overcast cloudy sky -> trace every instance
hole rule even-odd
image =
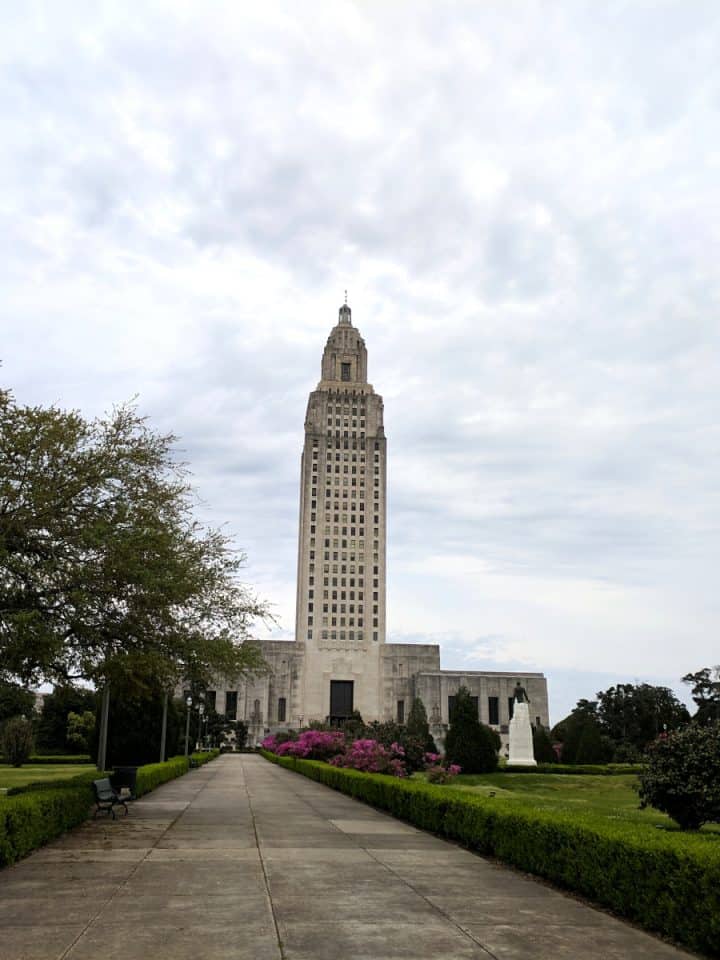
[[[719,323],[720,203],[720,6],[715,2],[411,2],[115,3],[5,2],[0,43],[0,305],[2,377],[20,402],[57,403],[95,416],[133,395],[158,428],[180,434],[209,521],[227,526],[248,556],[247,579],[276,606],[279,637],[292,637],[300,457],[306,396],[319,379],[321,353],[347,287],[354,320],[369,347],[369,379],[385,399],[389,484],[388,639],[442,643],[444,667],[547,671],[553,719],[616,680],[678,684],[682,674],[720,661]]]

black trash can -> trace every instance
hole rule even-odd
[[[110,777],[111,784],[120,797],[125,789],[130,792],[128,799],[132,800],[136,799],[136,794],[137,766],[117,766],[114,770]]]

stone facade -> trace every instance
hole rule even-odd
[[[228,712],[248,725],[251,745],[273,730],[300,727],[312,721],[339,720],[352,709],[359,710],[365,720],[404,720],[416,695],[424,701],[435,740],[442,744],[448,723],[451,699],[462,684],[477,698],[480,719],[498,729],[506,742],[514,685],[519,678],[529,694],[532,721],[549,726],[546,680],[540,673],[471,672],[442,671],[439,645],[386,643],[386,447],[382,399],[367,381],[367,349],[352,321],[350,308],[345,304],[324,348],[320,381],[307,402],[301,470],[295,641],[263,641],[263,654],[271,669],[269,675],[248,683],[219,682],[211,697],[219,713]]]

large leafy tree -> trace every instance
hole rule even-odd
[[[631,745],[641,751],[662,732],[676,729],[689,721],[688,711],[669,688],[642,683],[638,685],[628,684],[619,684],[597,694],[598,700],[598,718],[604,734],[616,744]]]
[[[35,695],[29,690],[14,682],[0,679],[0,722],[15,716],[25,716],[29,719],[33,713],[35,701]]]
[[[42,710],[38,724],[37,745],[39,751],[67,753],[77,752],[77,746],[67,739],[69,713],[83,714],[89,711],[94,713],[97,699],[94,691],[69,684],[57,685],[51,693],[44,695]]]
[[[193,495],[184,466],[174,457],[174,436],[155,433],[132,406],[121,406],[104,419],[87,421],[77,412],[17,405],[7,392],[0,394],[0,619],[0,668],[6,677],[27,681],[68,683],[81,678],[107,690],[111,684],[126,698],[173,686],[182,678],[208,683],[216,673],[236,677],[264,668],[258,648],[248,641],[252,621],[267,614],[265,606],[237,579],[244,557],[233,552],[224,533],[202,527],[193,517]]]
[[[568,717],[558,723],[552,730],[552,738],[562,741],[561,761],[565,763],[600,763],[612,758],[613,746],[607,737],[604,737],[598,714],[598,705],[596,701],[581,699]]]
[[[713,668],[705,668],[694,673],[688,673],[682,678],[684,683],[691,685],[691,695],[697,707],[693,720],[701,724],[706,724],[720,721],[720,665]]]

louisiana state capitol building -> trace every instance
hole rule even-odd
[[[342,718],[356,709],[365,717],[379,717],[382,712],[381,650],[385,642],[386,486],[386,450],[382,399],[367,381],[367,349],[359,331],[352,326],[350,308],[345,304],[340,308],[338,322],[330,334],[323,353],[320,382],[309,398],[305,420],[305,439],[301,463],[300,514],[297,591],[296,638],[306,644],[302,686],[302,710],[312,717]]]
[[[541,672],[465,671],[441,670],[439,645],[387,643],[386,636],[386,489],[387,446],[382,398],[368,381],[368,356],[365,342],[353,323],[350,307],[344,303],[322,354],[320,380],[307,401],[301,461],[295,640],[261,642],[263,655],[270,667],[269,675],[246,682],[220,678],[208,698],[218,712],[248,724],[251,745],[273,730],[303,727],[312,721],[340,722],[357,709],[365,720],[405,720],[414,697],[423,699],[435,740],[442,745],[454,696],[461,684],[469,688],[477,707],[479,719],[497,729],[506,743],[516,680],[520,680],[529,694],[531,722],[549,725],[546,679]]]

